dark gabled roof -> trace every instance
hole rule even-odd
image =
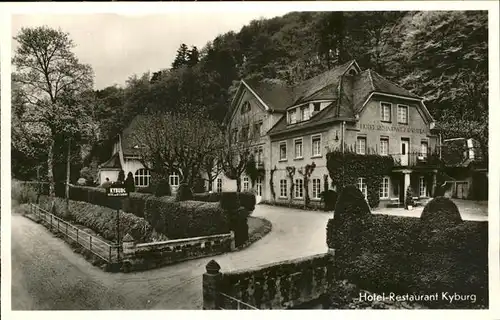
[[[406,97],[414,99],[421,99],[421,98],[407,90],[398,86],[372,70],[366,70],[354,75],[345,74],[349,67],[353,61],[347,63],[306,81],[293,89],[294,97],[294,102],[291,106],[316,100],[333,100],[332,105],[315,115],[310,120],[292,125],[288,125],[286,117],[283,117],[268,133],[274,135],[279,133],[293,131],[302,128],[306,128],[328,120],[338,119],[347,120],[353,119],[362,109],[366,100],[369,98],[372,93],[383,93]]]
[[[121,135],[121,144],[124,157],[125,156],[134,156],[139,155],[138,149],[136,148],[137,142],[135,138],[135,135],[139,129],[142,122],[146,116],[144,115],[138,115],[133,118],[129,125],[123,131]]]
[[[109,160],[99,166],[100,169],[122,169],[122,167],[120,161],[119,154],[117,153],[115,153]]]
[[[338,94],[338,85],[341,77],[355,61],[353,60],[348,62],[309,79],[293,87],[294,101],[293,105],[315,100],[332,100],[337,98]]]
[[[284,81],[277,79],[264,79],[259,81],[251,80],[243,80],[263,101],[272,111],[284,111],[292,103],[293,95],[292,89]]]
[[[372,70],[368,70],[372,80],[373,90],[377,92],[389,93],[392,94],[407,97],[418,99],[422,99],[422,98],[399,86],[395,84],[389,80],[383,77],[379,74]]]

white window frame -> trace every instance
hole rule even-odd
[[[409,106],[407,105],[402,104],[398,104],[397,109],[397,120],[398,124],[409,124]],[[406,122],[400,122],[400,108],[405,108],[406,110]]]
[[[282,141],[280,142],[279,143],[279,160],[282,161],[286,161],[287,159],[287,141]],[[282,158],[281,149],[281,148],[284,144],[285,148],[285,151],[284,158]]]
[[[426,140],[422,140],[421,143],[420,150],[420,154],[424,157],[426,158],[428,154],[429,144],[428,146],[428,141]],[[424,144],[425,146],[425,152],[423,152],[424,150]]]
[[[297,138],[295,139],[294,140],[294,159],[303,159],[304,155],[304,151],[303,138]],[[297,156],[297,142],[300,141],[300,156]]]
[[[312,135],[311,138],[311,156],[314,157],[320,157],[322,156],[321,152],[321,148],[322,136],[321,134],[316,134],[318,135]],[[314,140],[317,138],[319,138],[318,153],[315,153],[314,142]]]
[[[427,188],[426,181],[424,176],[420,176],[419,179],[419,196],[422,197],[426,197],[427,195]]]
[[[293,124],[297,123],[297,108],[294,108],[287,111],[288,122],[289,124]],[[292,114],[294,117],[294,121],[292,121]]]
[[[288,198],[288,193],[287,180],[285,179],[280,179],[280,198]]]
[[[318,200],[320,199],[321,187],[321,179],[317,178],[313,178],[315,179],[312,179],[312,199]]]
[[[250,183],[249,179],[246,175],[243,179],[243,191],[245,192],[249,191]]]
[[[367,151],[367,137],[365,136],[357,136],[356,141],[356,153],[359,154],[366,155]],[[363,153],[359,152],[361,150],[360,147],[360,141],[364,141],[364,148]]]
[[[389,155],[389,138],[387,137],[380,137],[380,150],[379,154],[382,155],[386,156]],[[385,151],[387,152],[383,153],[382,143],[383,141],[387,142],[387,147]]]
[[[216,191],[217,193],[221,193],[222,191],[222,178],[217,178],[216,183]]]
[[[301,121],[306,121],[310,119],[310,108],[308,103],[306,106],[302,106],[300,109],[301,113]]]
[[[257,156],[256,163],[258,165],[262,165],[263,163],[263,148],[262,146],[258,146],[256,152]]]
[[[367,198],[367,189],[366,178],[362,177],[359,177],[357,183],[358,188],[362,193],[364,196],[366,200]]]
[[[180,183],[180,178],[178,174],[176,173],[174,173],[169,175],[169,185],[172,187],[178,187]],[[175,181],[176,179],[176,183],[174,183]]]
[[[380,186],[379,193],[379,198],[382,199],[389,199],[390,195],[390,178],[387,176],[383,176],[382,179]]]
[[[137,187],[148,187],[150,183],[151,175],[149,170],[145,168],[141,168],[137,170],[136,171],[134,175],[134,182]]]
[[[381,121],[386,122],[390,122],[393,120],[391,119],[392,113],[392,103],[382,101],[381,103],[380,101],[381,113]],[[384,115],[385,115],[384,111],[384,107],[388,107],[389,108],[388,119],[385,119]]]
[[[295,178],[294,194],[294,198],[297,199],[303,199],[303,179],[299,178],[297,178],[296,180]]]

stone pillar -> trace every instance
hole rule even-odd
[[[220,272],[220,266],[215,260],[211,260],[206,266],[206,273],[203,274],[203,282],[202,286],[203,294],[203,310],[219,310],[220,292],[220,286],[222,278],[222,274]]]
[[[123,253],[125,257],[129,256],[134,254],[134,251],[136,243],[134,238],[128,233],[127,233],[125,237],[122,239],[122,243]]]
[[[409,187],[411,182],[410,177],[410,171],[403,171],[404,177],[404,188],[403,192],[404,194],[404,198],[406,198],[406,192],[408,188]]]

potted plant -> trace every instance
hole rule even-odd
[[[408,210],[412,210],[413,208],[413,201],[411,185],[410,187],[409,185],[406,191],[405,202],[405,208]]]

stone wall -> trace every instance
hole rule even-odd
[[[171,240],[159,242],[137,244],[129,234],[124,237],[123,242],[123,268],[125,272],[150,269],[187,260],[216,255],[222,253],[231,251],[235,249],[234,234],[232,231],[231,233],[225,234],[191,238]]]
[[[204,309],[234,309],[234,302],[238,300],[259,309],[287,309],[296,308],[306,303],[320,299],[326,293],[333,278],[333,253],[326,253],[298,259],[283,261],[250,269],[219,273],[220,266],[213,260],[207,265],[207,273],[203,276],[204,304]]]

